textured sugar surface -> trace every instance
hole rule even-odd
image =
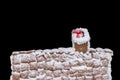
[[[113,53],[112,51],[108,49],[96,48],[97,49],[90,48],[88,52],[83,54],[83,53],[76,52],[73,48],[57,48],[59,49],[54,49],[48,50],[50,49],[43,50],[39,50],[23,51],[19,51],[13,52],[10,58],[11,58],[11,68],[12,70],[10,80],[112,80],[111,77],[111,62]]]

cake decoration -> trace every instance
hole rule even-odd
[[[107,48],[103,49],[104,48],[90,48],[89,44],[90,38],[88,31],[84,28],[77,28],[72,31],[72,40],[73,46],[68,48],[64,48],[62,47],[55,49],[36,50],[24,51],[14,51],[10,57],[11,61],[11,67],[12,71],[11,73],[10,80],[112,80],[111,71],[111,64],[113,53],[113,51]]]
[[[76,29],[71,32],[74,34],[76,34],[76,38],[79,38],[84,36],[84,32],[83,31],[79,29]]]
[[[90,48],[90,44],[89,40],[90,42],[90,37],[87,29],[85,28],[77,28],[73,30],[72,33],[72,41],[73,47],[74,47],[76,51],[85,53],[86,51],[87,53],[89,46]]]

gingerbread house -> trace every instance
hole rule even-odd
[[[79,28],[72,30],[72,41],[73,47],[65,48],[60,47],[60,48],[40,50],[19,51],[14,51],[10,57],[11,61],[11,67],[12,71],[11,73],[10,80],[112,80],[111,73],[111,62],[113,54],[113,51],[109,49],[95,48],[97,49],[91,48],[90,47],[90,37],[88,32],[87,29],[83,28]]]

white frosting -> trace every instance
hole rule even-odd
[[[112,57],[113,55],[113,51],[110,49],[106,48],[103,50],[110,52],[111,54]]]
[[[84,80],[84,76],[80,76],[82,77],[77,77],[78,80]]]
[[[54,79],[50,76],[46,76],[46,80],[51,80]]]
[[[29,62],[30,58],[30,55],[28,54],[21,54],[20,58],[21,56],[21,62]]]
[[[112,67],[108,68],[108,73],[110,80],[112,80],[111,71],[112,71],[111,68]]]
[[[69,66],[69,62],[63,62],[62,64],[65,66]]]
[[[13,54],[20,54],[18,53],[20,52],[16,51],[11,54],[15,55]]]
[[[28,78],[30,79],[26,79],[29,80],[36,80],[36,78]]]
[[[20,64],[12,64],[11,69],[13,66],[17,66],[20,65],[22,69],[20,70],[27,70],[27,66],[28,68],[29,74],[29,80],[35,80],[39,79],[43,80],[48,79],[56,80],[60,80],[64,78],[65,80],[69,79],[71,80],[78,79],[84,79],[84,77],[75,77],[76,74],[74,73],[79,72],[84,74],[81,75],[84,75],[86,79],[87,78],[92,78],[92,76],[88,74],[92,74],[92,73],[96,75],[103,74],[99,72],[101,71],[100,70],[104,70],[103,72],[104,74],[105,70],[108,72],[103,75],[105,78],[108,77],[110,78],[110,80],[112,79],[111,74],[111,63],[110,63],[112,59],[111,55],[112,56],[113,55],[112,51],[108,49],[104,49],[100,48],[95,49],[94,50],[93,53],[84,53],[84,55],[81,51],[81,53],[77,52],[74,51],[74,48],[70,48],[72,47],[68,48],[61,48],[50,50],[46,49],[45,51],[43,50],[38,50],[34,52],[30,54],[19,54],[15,55],[16,54],[11,55],[11,57],[10,57],[13,63],[13,60],[17,59],[18,62],[20,62]],[[31,54],[32,54],[35,59],[38,57],[40,58],[44,57],[42,56],[47,57],[44,60],[38,61],[37,60],[28,62],[26,63],[21,62],[21,60],[22,58],[22,61],[28,59]],[[35,70],[30,70],[29,68],[31,63],[37,63],[38,66],[42,66]],[[108,60],[108,67],[104,67],[104,65],[102,63],[103,60]],[[44,68],[47,67],[51,67],[55,70],[53,71],[49,69]],[[52,58],[48,56],[53,56],[51,55],[55,55],[58,57],[54,58]],[[91,63],[92,62],[93,62],[93,66],[88,66],[87,64]],[[21,72],[17,74],[16,72],[14,74],[12,71],[12,75],[16,74],[16,75],[20,75],[19,74],[23,72]],[[36,76],[36,78],[31,78],[30,76]],[[56,53],[58,52],[61,52],[61,54]],[[26,79],[19,79],[22,80],[28,80]],[[65,59],[65,61],[59,61],[62,60]],[[56,74],[57,77],[53,76]],[[82,72],[86,72],[86,74],[85,74]],[[91,50],[93,50],[91,47],[90,49]],[[73,74],[72,76],[69,74]],[[63,75],[65,76],[67,77],[63,77]],[[55,53],[50,53],[53,52]],[[102,68],[103,66],[103,69]],[[59,76],[61,77],[58,77]]]
[[[45,69],[38,69],[38,72],[41,72]]]
[[[98,50],[96,51],[103,52],[103,49],[99,47],[95,49]]]
[[[70,68],[76,71],[79,70],[85,70],[86,68],[86,66],[74,66],[76,67],[72,67]]]
[[[87,42],[89,42],[90,38],[88,30],[85,28],[77,28],[78,30],[82,30],[84,32],[84,36],[79,38],[76,37],[77,34],[72,33],[72,42],[75,43],[79,44],[83,44]]]
[[[87,70],[92,70],[92,67],[87,67]]]
[[[55,62],[54,65],[55,68],[61,68],[62,70],[63,66],[61,62]]]
[[[87,78],[90,79],[88,78],[92,79],[94,77],[92,76],[85,76],[85,78]]]
[[[102,65],[101,60],[97,59],[93,59],[94,66],[96,67],[97,66],[101,66]]]
[[[13,55],[13,60],[14,64],[22,62],[21,61],[21,56],[19,55]]]
[[[61,77],[55,77],[57,78],[53,78],[53,80],[61,80]]]
[[[26,79],[20,78],[20,80],[35,80],[35,78],[33,79],[34,78]]]
[[[50,60],[52,61],[45,63],[49,66],[53,66],[55,62],[55,60]]]
[[[47,75],[45,74],[41,75],[40,75],[36,78],[42,79]]]
[[[10,58],[11,62],[11,66],[12,64],[13,64],[13,55],[11,55]],[[13,66],[12,65],[11,67],[11,70],[13,70]]]
[[[70,77],[69,76],[70,80],[76,80],[76,77]]]
[[[92,59],[92,55],[89,53],[87,53],[83,55],[86,59]]]

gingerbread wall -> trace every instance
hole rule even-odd
[[[97,49],[90,48],[88,52],[84,53],[80,52],[82,53],[77,52],[72,48],[60,48],[56,49],[52,49],[50,50],[48,49],[44,50],[40,50],[22,51],[17,51],[12,53],[11,58],[11,70],[12,68],[11,79],[9,80],[111,80],[111,61],[113,53],[111,50],[107,49],[95,48]]]

